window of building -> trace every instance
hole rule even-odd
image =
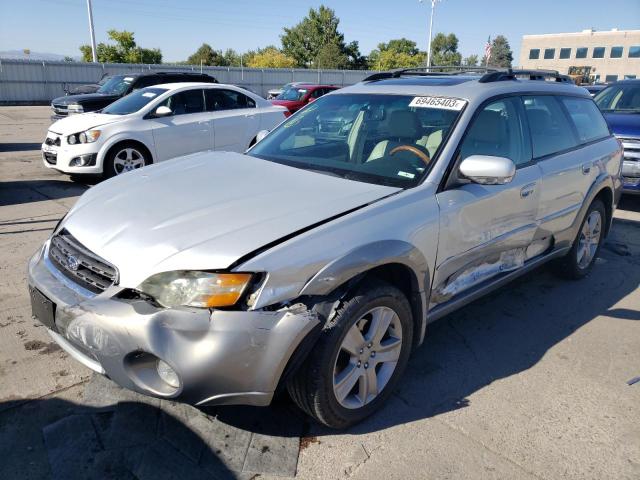
[[[614,82],[618,80],[618,75],[606,75],[605,80],[606,83]]]
[[[555,56],[555,48],[546,48],[544,52],[544,59],[553,59]]]
[[[631,58],[640,58],[640,46],[630,46],[629,49],[628,57]]]
[[[594,47],[593,52],[592,58],[604,58],[605,52],[605,47]]]
[[[613,58],[622,58],[623,52],[623,47],[621,46],[615,46],[611,48],[610,57]]]
[[[529,55],[529,59],[539,59],[540,53],[540,49],[530,49]]]
[[[560,51],[559,58],[562,59],[569,59],[571,56],[571,48],[561,48]]]
[[[588,50],[589,49],[585,47],[581,47],[576,49],[576,58],[587,58]]]

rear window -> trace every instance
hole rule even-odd
[[[533,156],[539,158],[578,146],[570,121],[565,114],[557,99],[551,96],[541,96],[523,96],[525,110],[531,133]]]
[[[598,108],[592,100],[584,98],[563,97],[561,100],[569,113],[571,119],[578,133],[579,140],[584,143],[608,137],[610,133],[606,122]]]

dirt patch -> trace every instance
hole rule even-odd
[[[300,440],[300,451],[302,451],[309,447],[311,444],[315,443],[319,444],[321,443],[316,436],[310,436],[308,437],[301,437]]]
[[[58,352],[62,350],[60,346],[56,343],[55,342],[51,342],[47,344],[46,345],[44,349],[43,349],[39,352],[41,355],[53,353]]]
[[[24,348],[29,351],[38,350],[45,348],[47,345],[46,343],[38,340],[32,340],[24,343]]]

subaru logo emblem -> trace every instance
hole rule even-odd
[[[66,264],[69,269],[73,271],[77,270],[79,266],[79,262],[77,258],[72,255],[70,255],[66,257]]]

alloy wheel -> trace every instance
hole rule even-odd
[[[333,380],[333,391],[338,402],[345,408],[354,409],[362,407],[374,400],[387,384],[394,372],[401,352],[402,344],[402,329],[400,320],[395,311],[387,307],[377,307],[362,315],[348,331],[341,344],[334,367]]]
[[[145,159],[141,152],[134,148],[127,147],[121,150],[114,156],[113,167],[116,175],[117,175],[143,167],[145,164]]]
[[[579,268],[584,269],[590,265],[594,258],[600,242],[602,227],[602,218],[600,212],[594,209],[590,214],[584,223],[580,234],[579,243],[577,250],[577,263]]]

